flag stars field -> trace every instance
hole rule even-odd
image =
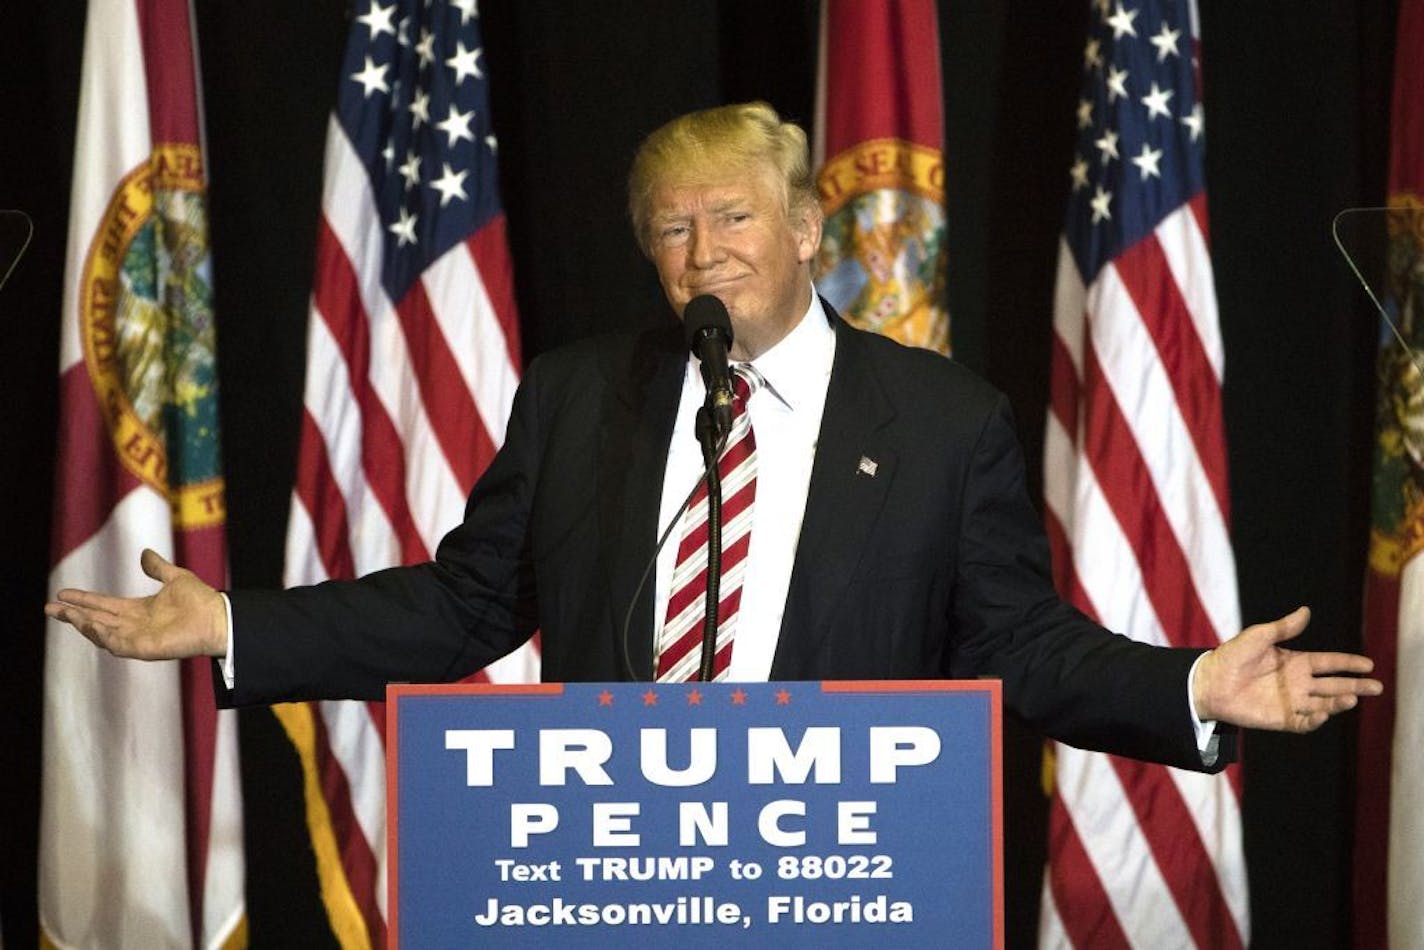
[[[421,38],[415,48],[422,69],[433,63],[435,56],[433,47],[435,39],[434,34],[428,30],[422,29]]]
[[[1107,21],[1113,32],[1113,39],[1120,40],[1125,34],[1134,37],[1138,35],[1134,26],[1134,22],[1140,11],[1136,9],[1126,11],[1120,2],[1114,13]]]
[[[465,26],[472,20],[478,18],[478,0],[451,0],[450,6],[461,12],[461,18],[460,25]]]
[[[1105,167],[1110,160],[1119,158],[1118,147],[1119,134],[1109,128],[1094,144],[1101,154],[1102,163]]]
[[[1105,191],[1099,184],[1091,201],[1092,220],[1095,225],[1111,218],[1111,214],[1109,208],[1112,197],[1112,193]]]
[[[422,90],[415,95],[407,108],[412,118],[412,131],[420,129],[421,125],[430,123],[429,110],[429,104],[430,98],[428,92]]]
[[[1108,101],[1110,105],[1119,98],[1127,98],[1126,81],[1130,75],[1129,71],[1110,65],[1107,79]]]
[[[375,65],[372,56],[366,56],[364,68],[359,72],[352,74],[351,78],[363,86],[367,99],[375,92],[388,93],[390,89],[385,78],[387,67]]]
[[[415,227],[418,219],[416,215],[401,207],[399,211],[399,219],[390,225],[388,230],[397,236],[399,246],[417,243],[417,238],[415,232]]]
[[[1150,177],[1160,177],[1159,163],[1164,153],[1161,149],[1152,149],[1150,145],[1144,142],[1140,153],[1129,160],[1140,169],[1141,178],[1144,182]]]
[[[394,4],[383,6],[373,3],[366,14],[356,17],[356,22],[367,26],[369,31],[369,38],[372,42],[385,32],[395,37],[396,31],[393,21],[396,8]]]
[[[1084,52],[1084,69],[1101,69],[1105,63],[1102,55],[1100,42],[1095,38],[1090,38],[1085,45]]]
[[[446,61],[446,65],[454,70],[456,83],[462,82],[467,78],[483,79],[483,74],[475,61],[482,53],[482,49],[478,47],[468,51],[462,43],[457,43],[457,53]]]
[[[1171,119],[1171,113],[1167,105],[1173,94],[1172,89],[1164,90],[1159,87],[1157,82],[1153,81],[1148,95],[1142,97],[1140,101],[1148,108],[1148,119],[1160,116]]]
[[[464,200],[468,197],[463,187],[463,181],[468,175],[467,171],[454,172],[449,163],[443,163],[443,175],[431,183],[431,187],[440,193],[440,207],[445,207],[451,199]]]
[[[1093,117],[1093,111],[1094,105],[1091,100],[1081,99],[1077,110],[1078,124],[1078,129],[1084,129],[1091,128],[1094,122]]]
[[[1158,50],[1158,62],[1164,62],[1168,56],[1179,56],[1177,42],[1181,34],[1181,30],[1172,30],[1164,20],[1158,33],[1150,38],[1149,42]]]
[[[1196,143],[1204,130],[1204,117],[1202,105],[1198,103],[1193,106],[1190,113],[1179,121],[1189,129],[1191,142]]]
[[[407,190],[416,187],[420,181],[420,168],[421,158],[414,150],[408,151],[405,163],[400,166],[399,172],[406,181]]]
[[[435,126],[448,137],[447,147],[453,149],[461,140],[475,141],[470,126],[476,114],[473,110],[462,113],[452,102],[447,117]]]

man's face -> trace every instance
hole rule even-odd
[[[650,224],[652,258],[668,301],[680,317],[690,299],[706,292],[717,296],[729,310],[734,332],[733,359],[752,360],[779,342],[800,321],[810,303],[809,263],[820,240],[820,218],[813,212],[788,218],[782,190],[771,168],[756,168],[750,171],[734,172],[698,185],[670,185],[655,191]]]

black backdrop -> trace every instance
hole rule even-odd
[[[1227,356],[1226,406],[1235,537],[1245,618],[1266,619],[1308,601],[1317,615],[1302,644],[1315,648],[1356,647],[1367,511],[1374,325],[1328,237],[1334,211],[1383,198],[1394,0],[1317,0],[1289,5],[1202,0],[1212,240]],[[545,0],[487,0],[481,6],[526,357],[597,330],[666,319],[655,281],[628,234],[620,186],[638,137],[675,113],[720,102],[761,97],[803,122],[811,118],[816,12],[814,0],[615,0],[594,5]],[[344,0],[196,0],[207,114],[232,574],[236,586],[276,585],[297,433],[307,301],[323,142],[345,30]],[[10,16],[0,36],[0,207],[26,208],[37,222],[33,247],[0,297],[0,697],[0,910],[10,946],[34,946],[34,875],[40,758],[41,612],[48,552],[60,292],[84,5],[80,0],[51,0]],[[942,0],[951,298],[957,356],[1011,395],[1030,459],[1041,449],[1053,264],[1071,147],[1085,3],[1080,0]],[[1347,715],[1310,737],[1247,736],[1245,827],[1256,946],[1338,946],[1348,938],[1354,721]],[[256,946],[327,944],[302,832],[297,766],[270,714],[252,709],[242,716],[252,938]],[[1011,945],[1028,945],[1034,932],[1043,847],[1037,740],[1010,721],[1007,734],[1007,918]]]

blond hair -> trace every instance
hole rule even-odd
[[[638,148],[629,177],[629,212],[638,242],[646,255],[652,252],[650,221],[655,190],[666,185],[705,183],[726,175],[728,169],[749,170],[769,164],[784,187],[784,207],[788,213],[819,210],[805,132],[794,123],[784,122],[771,106],[761,101],[717,107],[680,116],[651,133]]]

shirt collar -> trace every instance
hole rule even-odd
[[[801,321],[780,341],[750,363],[766,383],[766,389],[788,408],[793,411],[817,392],[824,393],[834,359],[835,335],[819,296],[813,290],[809,307]]]

